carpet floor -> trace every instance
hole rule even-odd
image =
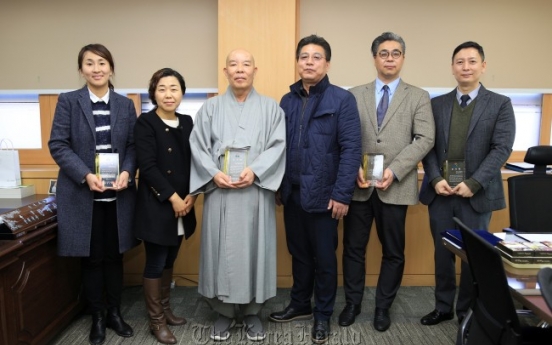
[[[422,326],[419,319],[432,310],[434,303],[434,287],[401,287],[390,311],[392,326],[385,332],[379,332],[374,329],[372,322],[374,313],[375,287],[366,287],[364,295],[361,313],[354,324],[348,327],[340,327],[337,323],[338,316],[345,304],[343,288],[339,287],[336,299],[335,310],[331,322],[331,336],[326,344],[345,345],[371,345],[455,345],[458,324],[456,319],[433,326]],[[197,292],[197,287],[177,287],[172,291],[171,302],[175,315],[187,317],[188,323],[182,326],[169,326],[180,344],[190,345],[227,344],[264,344],[283,345],[312,344],[310,333],[312,321],[299,321],[288,323],[274,323],[268,321],[268,314],[281,310],[289,303],[289,289],[278,289],[277,296],[266,302],[260,314],[267,336],[263,341],[255,342],[248,340],[243,327],[235,326],[231,331],[231,337],[227,341],[215,342],[209,338],[210,328],[217,316]],[[124,288],[121,310],[123,317],[134,329],[134,337],[123,338],[116,335],[112,330],[108,329],[105,345],[126,344],[159,344],[149,332],[147,314],[141,286]],[[91,321],[90,315],[81,314],[69,326],[50,342],[50,345],[87,345]]]

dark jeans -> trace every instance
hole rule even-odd
[[[146,256],[146,262],[143,277],[149,279],[158,279],[162,277],[163,269],[172,269],[182,242],[183,236],[178,236],[178,244],[175,246],[166,246],[144,241]]]

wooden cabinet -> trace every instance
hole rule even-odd
[[[0,241],[0,344],[46,344],[60,331],[69,324],[76,314],[82,310],[83,304],[80,298],[81,284],[79,259],[58,257],[56,251],[56,223],[51,223],[14,240]]]

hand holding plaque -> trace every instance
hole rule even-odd
[[[444,166],[444,177],[450,187],[455,187],[459,184],[464,181],[465,177],[465,160],[446,160]]]
[[[229,148],[225,150],[223,172],[231,177],[231,181],[234,182],[239,181],[240,174],[246,166],[247,160],[248,149],[242,148]]]
[[[370,183],[370,186],[374,186],[377,182],[381,182],[383,177],[383,173],[384,155],[382,154],[371,154],[367,153],[363,154],[362,165],[363,176],[366,182]]]
[[[119,174],[119,153],[96,153],[95,161],[96,175],[102,182],[106,189],[115,189],[115,185]]]

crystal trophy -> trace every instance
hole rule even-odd
[[[383,173],[384,155],[382,154],[367,154],[369,153],[363,155],[362,163],[362,167],[363,175],[364,179],[372,185],[376,185],[376,182],[381,182],[383,177]]]
[[[105,188],[114,189],[117,178],[119,174],[119,153],[96,153],[95,161],[96,175],[102,182]]]
[[[248,149],[234,148],[229,148],[225,150],[223,172],[231,177],[231,181],[234,182],[239,181],[240,175],[246,166],[247,160]]]

